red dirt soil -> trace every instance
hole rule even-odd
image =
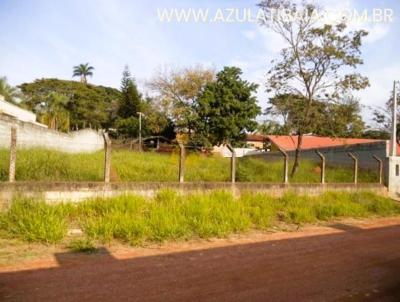
[[[400,301],[400,217],[359,223],[339,223],[326,227],[311,227],[298,232],[250,235],[244,238],[206,242],[196,242],[168,244],[156,249],[120,249],[112,253],[104,249],[100,254],[88,255],[65,253],[55,254],[55,261],[45,260],[0,268],[0,301],[7,301]]]

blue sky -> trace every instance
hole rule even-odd
[[[265,75],[269,68],[270,61],[278,56],[282,43],[276,36],[254,23],[194,23],[160,22],[156,9],[171,8],[208,8],[211,12],[226,8],[248,8],[256,12],[256,1],[220,1],[214,0],[180,1],[79,0],[0,0],[0,22],[2,30],[0,37],[0,76],[6,76],[11,84],[16,85],[39,78],[55,77],[65,79],[72,79],[72,67],[80,63],[88,62],[95,67],[94,76],[90,81],[95,84],[107,85],[118,88],[124,64],[128,64],[141,89],[146,90],[145,82],[159,69],[168,66],[182,67],[192,65],[201,64],[219,69],[226,65],[236,65],[243,69],[245,78],[260,84],[258,96],[260,104],[264,107],[268,97],[264,91]],[[359,70],[370,78],[371,87],[357,94],[361,99],[362,104],[369,106],[382,106],[389,95],[393,79],[400,79],[400,42],[399,38],[400,24],[396,14],[400,12],[400,1],[369,1],[326,0],[320,1],[327,9],[332,8],[358,9],[391,8],[394,13],[394,21],[389,23],[367,23],[352,26],[367,29],[370,33],[362,49],[365,63]]]

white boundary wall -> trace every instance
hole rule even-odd
[[[253,155],[262,154],[262,151],[255,150],[254,148],[234,148],[234,149],[236,153],[236,157],[241,157],[249,155]],[[213,148],[213,152],[221,154],[223,157],[227,157],[229,158],[232,156],[231,151],[224,145],[223,145],[216,147],[216,146]]]
[[[0,116],[0,148],[7,148],[10,146],[11,134],[11,127],[16,125],[17,131],[17,148],[41,148],[52,149],[69,153],[92,152],[104,149],[104,140],[101,132],[90,129],[81,130],[68,133],[64,133],[42,127],[29,122],[18,121],[18,120],[5,116]]]
[[[35,123],[36,121],[36,115],[32,112],[21,108],[4,100],[3,96],[0,95],[0,113],[3,113],[14,117],[22,121]]]

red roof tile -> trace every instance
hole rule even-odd
[[[347,138],[339,138],[321,137],[309,135],[304,135],[302,143],[302,149],[309,149],[327,147],[341,146],[345,145],[360,144],[376,142],[382,141],[383,140],[371,139]],[[282,136],[268,135],[267,137],[273,144],[286,151],[291,151],[296,149],[297,144],[298,140],[298,136]]]
[[[263,142],[267,137],[266,135],[252,134],[247,134],[246,139],[246,141],[252,141]]]

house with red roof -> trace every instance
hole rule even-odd
[[[298,135],[271,135],[249,134],[246,138],[247,146],[252,147],[255,149],[263,149],[267,151],[276,151],[280,149],[284,151],[293,151],[296,149],[298,141]],[[345,146],[378,142],[382,142],[382,140],[374,139],[350,138],[342,138],[326,137],[311,135],[304,135],[302,143],[302,150],[323,148],[332,147]]]
[[[346,146],[360,144],[379,142],[383,140],[372,139],[352,138],[339,138],[323,137],[311,135],[304,135],[303,137],[301,150],[324,148],[329,147]],[[271,149],[281,149],[285,151],[293,151],[296,149],[298,142],[298,136],[288,135],[285,136],[267,135],[266,138],[271,144]]]

